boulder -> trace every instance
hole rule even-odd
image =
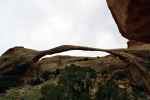
[[[123,36],[129,40],[133,40],[138,41],[145,42],[149,43],[150,41],[150,12],[149,14],[150,8],[150,1],[148,0],[107,0],[107,3],[109,8],[111,12],[113,17],[115,20],[120,32],[122,35]]]

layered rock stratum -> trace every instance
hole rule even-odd
[[[150,13],[148,13],[150,9],[149,5],[150,1],[146,0],[107,0],[108,6],[118,26],[119,30],[122,35],[123,36],[129,40],[128,44],[128,48],[118,49],[110,49],[112,50],[106,49],[94,48],[78,46],[66,45],[61,46],[47,50],[40,51],[26,48],[22,47],[16,47],[8,49],[5,53],[0,56],[0,80],[14,79],[17,85],[15,86],[20,86],[28,84],[34,79],[34,77],[46,72],[46,71],[53,70],[61,69],[65,67],[66,65],[70,64],[74,64],[83,67],[90,67],[98,71],[105,69],[111,70],[112,74],[120,71],[120,70],[124,72],[129,76],[130,84],[131,84],[138,87],[143,87],[146,92],[150,93],[150,60],[149,62],[150,56],[150,37],[149,33],[150,31],[149,27],[150,23]],[[52,55],[52,54],[64,52],[69,50],[73,50],[96,51],[100,51],[109,53],[110,55],[103,57],[79,57],[65,56],[61,56],[43,57],[46,55]]]
[[[129,40],[132,40],[144,42],[150,42],[150,12],[149,14],[150,8],[150,1],[148,0],[107,0],[107,3],[110,10],[114,19],[115,19],[116,23],[118,26],[119,30],[122,35],[123,36]]]

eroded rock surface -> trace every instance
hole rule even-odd
[[[11,80],[13,75],[13,82],[17,82],[17,86],[21,84],[33,82],[36,75],[36,79],[41,73],[45,73],[47,70],[51,70],[55,69],[64,68],[65,65],[70,64],[74,64],[83,67],[91,67],[97,70],[97,71],[103,69],[115,70],[115,71],[119,69],[127,70],[127,68],[130,72],[134,83],[138,83],[140,79],[141,80],[142,80],[146,86],[146,89],[150,90],[149,86],[150,82],[149,77],[149,73],[146,68],[149,68],[150,48],[150,44],[145,44],[139,47],[124,49],[111,49],[111,50],[96,48],[85,47],[81,46],[65,45],[59,46],[48,50],[40,51],[19,47],[12,48],[5,52],[0,58],[0,79],[3,80],[7,80],[9,77]],[[50,58],[44,58],[43,60],[43,56],[47,55],[51,55],[56,53],[60,53],[65,51],[69,51],[70,50],[74,50],[95,51],[101,51],[106,52],[111,54],[111,55],[104,57],[93,58],[89,57],[79,57],[61,56],[57,56]],[[135,73],[134,75],[132,74]]]
[[[150,12],[149,14],[150,8],[150,1],[148,0],[107,0],[108,6],[118,26],[120,33],[126,38],[130,40],[134,40],[144,42],[150,42]]]
[[[67,64],[74,64],[78,65],[82,67],[91,67],[97,70],[99,70],[103,68],[110,68],[111,65],[113,70],[114,67],[114,69],[118,67],[119,65],[119,68],[126,66],[126,64],[122,61],[116,57],[112,56],[105,57],[101,58],[91,57],[83,57],[65,56],[57,56],[45,58],[41,58],[39,61],[35,62],[33,62],[33,57],[34,59],[37,55],[41,55],[41,52],[43,55],[43,51],[39,51],[22,47],[16,47],[8,49],[4,54],[3,53],[0,57],[0,83],[2,79],[3,80],[12,79],[17,83],[18,86],[31,81],[36,75],[41,75],[39,74],[43,73],[48,70],[53,70],[60,69],[64,68]],[[50,49],[54,54],[55,49],[56,50],[56,54],[59,50],[65,51],[65,50],[62,45],[60,50],[60,48]],[[66,50],[68,50],[67,48]]]

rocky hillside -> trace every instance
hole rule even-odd
[[[0,100],[52,100],[149,100],[150,90],[150,37],[149,20],[150,14],[148,13],[150,9],[149,5],[150,1],[146,0],[107,0],[108,6],[118,26],[119,31],[123,36],[129,40],[128,44],[128,48],[116,49],[105,49],[86,47],[81,46],[65,45],[60,46],[46,50],[40,51],[22,47],[17,47],[11,48],[4,53],[0,57]],[[64,52],[71,50],[94,51],[105,52],[111,54],[104,57],[82,57],[64,56],[60,56],[44,57],[47,55],[52,55],[58,53]]]

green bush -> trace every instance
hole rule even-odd
[[[41,100],[64,100],[64,87],[58,85],[52,84],[48,84],[44,85],[41,89],[41,92],[42,96]]]
[[[129,100],[128,97],[128,96],[125,91],[121,91],[121,89],[119,89],[115,82],[112,80],[108,80],[106,81],[102,84],[99,85],[98,90],[96,94],[96,100]]]
[[[126,88],[122,88],[118,87],[118,83],[117,85],[116,82],[113,80],[108,80],[106,81],[102,82],[104,83],[99,84],[98,90],[96,94],[96,100],[148,100],[148,99],[144,93],[144,92],[136,90],[135,90],[131,87]]]
[[[68,66],[66,66],[65,69],[61,70],[60,75],[60,80],[59,80],[57,85],[47,85],[42,88],[41,91],[43,95],[43,99],[41,100],[50,100],[48,99],[57,100],[90,100],[90,94],[89,90],[92,86],[92,79],[95,79],[96,77],[96,73],[93,69],[89,68],[82,68],[78,66],[72,65]]]
[[[121,84],[116,80],[111,77],[111,72],[107,70],[103,70],[103,71],[97,73],[94,69],[87,67],[82,67],[74,65],[69,65],[65,67],[65,68],[58,71],[58,70],[51,72],[47,72],[45,77],[49,80],[48,81],[44,81],[42,84],[38,85],[20,88],[12,89],[9,90],[5,96],[0,96],[0,100],[148,100],[144,92],[132,87],[128,84],[127,86],[121,83]],[[46,77],[53,76],[55,76],[52,78],[48,78]],[[118,80],[123,82],[126,80]],[[122,84],[123,88],[119,86]]]

